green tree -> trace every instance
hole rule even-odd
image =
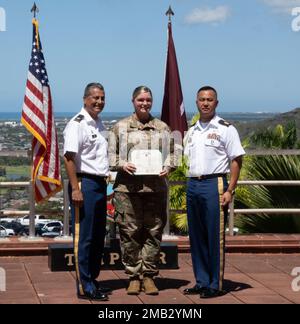
[[[296,125],[295,121],[291,121],[285,126],[279,124],[274,128],[269,128],[264,131],[256,133],[250,136],[250,143],[256,147],[266,148],[271,149],[291,149],[299,147],[299,143],[297,140],[297,132]]]
[[[269,155],[271,156],[247,156],[245,159],[241,178],[251,180],[300,180],[300,160],[298,156]],[[299,187],[278,186],[274,187],[266,186],[246,186],[238,188],[236,198],[236,208],[300,208],[299,191]],[[237,215],[235,224],[244,232],[277,233],[291,233],[300,232],[300,218],[298,214],[291,215],[262,214],[258,215]],[[246,146],[253,145],[258,148],[273,149],[292,149],[298,147],[295,122],[291,122],[285,127],[281,125],[277,125],[274,129],[268,129],[263,132],[250,136],[245,142]]]
[[[170,187],[170,205],[171,209],[180,210],[186,210],[186,185],[175,185]],[[187,214],[183,212],[184,213],[171,213],[170,220],[171,230],[176,232],[176,228],[182,233],[187,233],[188,229],[187,218]],[[186,181],[187,163],[185,159],[183,158],[180,166],[170,175],[169,180],[172,181]]]

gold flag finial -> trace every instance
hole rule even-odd
[[[174,16],[174,13],[170,5],[169,8],[167,12],[166,13],[167,16],[169,16],[169,22],[171,22],[171,16]]]

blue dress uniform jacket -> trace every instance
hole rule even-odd
[[[92,294],[96,289],[96,279],[100,272],[100,268],[104,246],[104,240],[106,232],[106,177],[109,173],[108,166],[107,141],[103,135],[104,127],[100,119],[95,122],[84,108],[83,110],[69,122],[64,131],[64,153],[69,152],[76,153],[75,160],[77,176],[80,183],[84,201],[81,208],[75,207],[71,199],[71,188],[69,185],[69,192],[71,204],[72,223],[73,227],[74,249],[78,295]]]
[[[191,250],[194,274],[196,279],[196,286],[199,288],[211,288],[217,290],[222,290],[225,261],[224,247],[225,239],[225,226],[228,212],[227,207],[223,208],[221,204],[221,199],[228,186],[226,175],[230,172],[230,162],[237,157],[245,154],[244,148],[243,150],[237,131],[234,127],[216,115],[208,124],[204,125],[199,121],[189,130],[185,139],[185,155],[187,156],[189,169],[188,174],[189,179],[187,189],[187,209]]]

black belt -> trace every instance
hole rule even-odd
[[[215,178],[228,176],[227,175],[226,173],[217,173],[215,174],[204,175],[197,177],[191,177],[191,179],[201,180]]]
[[[102,176],[96,175],[85,173],[77,173],[77,177],[80,178],[87,178],[95,180],[102,180],[106,181],[107,177],[108,176]]]

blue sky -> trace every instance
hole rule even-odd
[[[175,14],[173,21],[173,32],[180,72],[186,111],[195,111],[195,94],[199,87],[208,84],[216,87],[219,92],[220,105],[219,110],[225,112],[281,112],[288,111],[300,106],[300,32],[293,31],[291,9],[300,6],[300,0],[150,0],[72,0],[56,1],[38,0],[40,31],[54,102],[54,112],[78,111],[82,104],[82,95],[84,87],[88,82],[99,81],[105,86],[107,99],[106,111],[132,112],[131,93],[135,87],[142,84],[148,85],[154,92],[154,111],[159,112],[162,104],[167,44],[167,18],[164,14],[170,4]],[[31,47],[32,30],[30,10],[34,0],[0,0],[0,8],[4,8],[6,15],[6,32],[0,32],[0,112],[9,111],[21,111]]]

